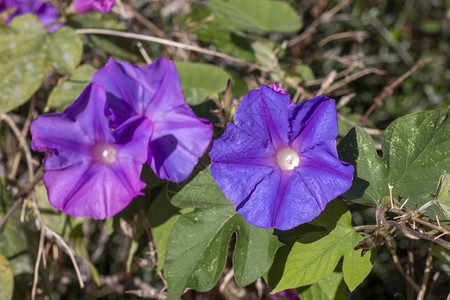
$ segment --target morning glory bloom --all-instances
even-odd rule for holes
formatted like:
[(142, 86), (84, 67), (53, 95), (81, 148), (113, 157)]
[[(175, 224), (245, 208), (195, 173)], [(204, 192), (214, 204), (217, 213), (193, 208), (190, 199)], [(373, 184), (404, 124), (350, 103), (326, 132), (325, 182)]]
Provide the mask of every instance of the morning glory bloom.
[(212, 161), (210, 172), (226, 197), (237, 206), (237, 212), (243, 215), (246, 221), (258, 227), (288, 230), (315, 218), (324, 210), (327, 203), (351, 188), (354, 169), (352, 165), (339, 160), (337, 153), (335, 139), (338, 133), (335, 101), (321, 95), (296, 105), (292, 104), (289, 96), (264, 85), (260, 89), (250, 91), (243, 99), (234, 117), (234, 124), (228, 124), (223, 135), (214, 142), (209, 154)]
[(100, 85), (90, 84), (73, 104), (62, 113), (54, 113), (40, 116), (31, 124), (32, 146), (34, 151), (45, 152), (43, 181), (47, 189), (50, 203), (56, 208), (72, 216), (79, 216), (100, 219), (112, 217), (123, 209), (138, 195), (142, 195), (141, 190), (145, 187), (145, 183), (140, 180), (141, 169), (147, 158), (147, 146), (152, 130), (152, 124), (146, 118), (138, 116), (131, 118), (114, 130), (110, 129), (108, 119), (105, 115), (106, 93)]
[(186, 103), (182, 92), (179, 77), (175, 65), (165, 58), (160, 58), (152, 64), (145, 66), (135, 66), (123, 61), (116, 61), (111, 57), (106, 66), (97, 71), (93, 77), (93, 81), (103, 86), (107, 93), (107, 101), (112, 127), (118, 126), (133, 116), (145, 116), (151, 121), (154, 127), (153, 134), (148, 145), (148, 163), (158, 177), (175, 182), (180, 182), (187, 178), (192, 171), (198, 160), (208, 148), (212, 135), (212, 126), (208, 121), (197, 117)]
[(72, 4), (73, 8), (76, 13), (87, 13), (93, 11), (98, 11), (104, 13), (109, 13), (114, 5), (115, 4), (115, 0), (74, 0)]
[[(17, 16), (28, 13), (34, 14), (39, 17), (44, 26), (50, 25), (58, 19), (58, 12), (50, 3), (46, 2), (42, 2), (38, 0), (0, 0), (0, 12), (3, 12), (7, 10), (11, 10), (12, 14), (8, 16), (6, 20), (6, 24), (9, 24), (12, 19)], [(55, 24), (49, 28), (49, 32), (53, 32), (57, 29), (64, 25), (61, 24)]]

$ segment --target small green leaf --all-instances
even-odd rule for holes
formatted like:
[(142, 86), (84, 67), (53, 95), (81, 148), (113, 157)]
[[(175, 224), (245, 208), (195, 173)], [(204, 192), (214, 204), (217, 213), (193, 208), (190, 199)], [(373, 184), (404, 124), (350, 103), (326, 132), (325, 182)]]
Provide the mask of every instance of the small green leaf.
[[(362, 238), (357, 232), (353, 231), (351, 223), (351, 215), (346, 206), (336, 199), (328, 204), (324, 212), (311, 222), (310, 224), (324, 228), (325, 231), (307, 234), (294, 245), (287, 259), (283, 275), (273, 292), (275, 293), (284, 290), (315, 283), (321, 280), (330, 274), (335, 268), (340, 258), (344, 255), (344, 278), (350, 288), (354, 288), (361, 283), (371, 270), (373, 260), (372, 253), (366, 253), (367, 257), (362, 259), (364, 263), (360, 265), (356, 264), (356, 256), (361, 254), (361, 250), (355, 251), (354, 248)], [(370, 266), (366, 262), (370, 261)], [(349, 272), (346, 276), (345, 272)]]
[(180, 77), (181, 84), (186, 101), (189, 105), (196, 105), (202, 102), (210, 95), (214, 93), (219, 93), (225, 91), (228, 79), (231, 77), (227, 72), (219, 68), (209, 64), (185, 62), (175, 62), (176, 67)]
[(441, 175), (439, 181), (436, 193), (436, 200), (437, 204), (440, 208), (446, 217), (450, 220), (450, 173), (446, 173)]
[(333, 272), (323, 280), (315, 284), (305, 287), (299, 288), (299, 295), (302, 300), (346, 300), (346, 291), (341, 272)]
[(314, 80), (315, 78), (314, 74), (312, 70), (309, 66), (301, 64), (300, 64), (296, 66), (295, 71), (297, 73), (302, 76), (302, 77), (305, 81)]
[(10, 264), (8, 260), (4, 255), (0, 253), (0, 299), (5, 299), (3, 300), (12, 299), (14, 283), (14, 279), (12, 271)]
[(82, 65), (76, 69), (72, 76), (65, 80), (59, 85), (54, 88), (50, 94), (47, 105), (51, 107), (56, 107), (60, 111), (64, 110), (68, 106), (72, 104), (75, 101), (85, 88), (91, 81), (92, 77), (96, 70), (93, 66), (89, 65)]
[(272, 263), (275, 252), (281, 244), (271, 230), (258, 228), (246, 222), (241, 215), (236, 214), (235, 207), (222, 193), (211, 177), (210, 172), (208, 168), (188, 184), (174, 197), (172, 203), (180, 207), (195, 207), (194, 211), (181, 215), (176, 222), (169, 237), (165, 261), (164, 273), (168, 283), (168, 299), (179, 299), (186, 286), (201, 291), (210, 290), (217, 282), (226, 262), (229, 240), (234, 232), (238, 236), (233, 256), (234, 275), (239, 286), (244, 286), (250, 284), (265, 273)]
[[(352, 163), (355, 167), (355, 175), (352, 188), (343, 195), (352, 201), (379, 204), (384, 197), (389, 196), (388, 183), (393, 187), (393, 197), (402, 203), (408, 198), (407, 208), (414, 209), (433, 199), (437, 183), (441, 174), (447, 172), (450, 164), (450, 123), (447, 116), (447, 112), (437, 111), (428, 111), (402, 117), (391, 123), (385, 131), (381, 138), (384, 157), (379, 157), (375, 149), (373, 140), (363, 129), (359, 128), (352, 129), (338, 145), (338, 151), (340, 159)], [(444, 217), (436, 206), (432, 206), (427, 209), (428, 215), (432, 217), (436, 215)]]
[(225, 21), (223, 25), (229, 27), (250, 32), (268, 32), (272, 31), (285, 32), (295, 32), (301, 29), (302, 25), (300, 18), (294, 9), (287, 3), (280, 1), (254, 0), (231, 0), (227, 1), (221, 0), (210, 0), (209, 5), (214, 13), (222, 16)]
[(77, 34), (70, 28), (64, 27), (51, 34), (47, 33), (46, 29), (35, 15), (26, 14), (21, 16), (16, 17), (8, 26), (0, 27), (0, 58), (0, 110), (9, 111), (21, 105), (28, 100), (31, 96), (39, 87), (47, 72), (53, 68), (62, 74), (67, 74), (72, 72), (79, 63), (81, 59), (82, 47), (81, 41)]

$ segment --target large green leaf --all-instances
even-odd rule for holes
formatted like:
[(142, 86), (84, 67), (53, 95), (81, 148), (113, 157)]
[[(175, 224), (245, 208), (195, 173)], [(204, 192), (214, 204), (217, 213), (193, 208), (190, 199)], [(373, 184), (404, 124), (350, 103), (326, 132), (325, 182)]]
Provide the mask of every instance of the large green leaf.
[(59, 85), (54, 88), (50, 94), (47, 105), (51, 107), (56, 107), (60, 111), (64, 110), (68, 106), (74, 102), (82, 92), (87, 85), (91, 82), (92, 77), (96, 70), (93, 66), (89, 65), (82, 65), (76, 69), (72, 76), (65, 80)]
[(186, 101), (189, 105), (197, 105), (204, 101), (209, 95), (225, 91), (228, 79), (231, 77), (227, 72), (219, 68), (209, 64), (185, 62), (176, 62), (176, 67), (180, 77), (181, 84)]
[(284, 271), (281, 279), (273, 292), (278, 292), (283, 290), (311, 284), (318, 282), (330, 274), (335, 268), (341, 257), (344, 256), (343, 267), (343, 272), (344, 280), (351, 291), (355, 289), (365, 278), (370, 273), (375, 256), (374, 250), (365, 254), (365, 256), (361, 257), (361, 250), (355, 251), (354, 248), (362, 238), (358, 233), (353, 230), (351, 223), (351, 215), (346, 206), (336, 199), (328, 204), (324, 212), (311, 222), (309, 223), (325, 229), (321, 232), (315, 232), (307, 234), (293, 246), (286, 262)]
[(209, 5), (214, 14), (221, 16), (226, 23), (222, 25), (250, 32), (268, 32), (272, 31), (285, 32), (295, 32), (301, 29), (302, 25), (301, 19), (292, 7), (287, 3), (280, 1), (256, 0), (210, 0)]
[[(393, 197), (402, 204), (408, 198), (410, 199), (405, 206), (412, 209), (434, 199), (437, 183), (441, 174), (446, 172), (450, 163), (450, 123), (447, 117), (447, 112), (429, 111), (409, 115), (398, 119), (390, 124), (382, 136), (381, 141), (384, 156), (380, 157), (376, 152), (372, 138), (361, 128), (352, 129), (338, 146), (339, 155), (342, 160), (352, 163), (355, 167), (355, 173), (352, 188), (343, 195), (353, 201), (369, 203), (380, 204), (383, 198), (389, 197), (389, 183), (393, 188)], [(436, 206), (432, 206), (426, 210), (430, 216), (442, 215)]]
[(315, 284), (311, 285), (307, 287), (303, 287), (299, 289), (299, 295), (302, 300), (346, 300), (346, 290), (345, 286), (341, 272), (333, 272), (327, 277), (323, 280)]
[(164, 273), (168, 283), (168, 299), (178, 299), (187, 286), (197, 290), (204, 291), (211, 289), (216, 283), (224, 267), (228, 251), (228, 244), (233, 233), (236, 233), (237, 240), (233, 256), (233, 263), (236, 282), (241, 286), (248, 285), (264, 274), (271, 265), (276, 250), (281, 244), (271, 230), (258, 228), (246, 222), (243, 217), (235, 212), (235, 207), (222, 193), (211, 177), (210, 170), (206, 169), (196, 178), (182, 189), (173, 199), (173, 204), (182, 207), (195, 207), (194, 211), (181, 215), (176, 222), (170, 235), (166, 252)]
[(4, 255), (0, 253), (0, 299), (12, 299), (13, 290), (14, 284), (14, 279), (11, 267), (9, 263), (9, 262)]
[(37, 17), (33, 15), (27, 14), (15, 18), (8, 26), (0, 27), (0, 110), (9, 111), (19, 106), (28, 100), (31, 95), (38, 89), (47, 72), (53, 68), (58, 72), (62, 74), (69, 74), (73, 72), (81, 59), (82, 49), (82, 44), (80, 39), (76, 33), (68, 27), (64, 27), (49, 35), (45, 28)]

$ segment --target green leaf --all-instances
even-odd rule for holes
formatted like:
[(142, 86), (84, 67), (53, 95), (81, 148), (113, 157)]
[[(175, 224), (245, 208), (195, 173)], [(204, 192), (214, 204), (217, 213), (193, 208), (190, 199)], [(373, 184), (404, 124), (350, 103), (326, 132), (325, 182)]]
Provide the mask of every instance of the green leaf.
[(227, 28), (223, 28), (222, 24), (227, 23), (220, 16), (214, 15), (210, 8), (206, 5), (193, 5), (192, 11), (175, 22), (181, 26), (185, 26), (188, 30), (197, 35), (198, 39), (204, 42), (213, 44), (218, 50), (229, 53), (229, 54), (248, 60), (254, 60), (254, 56), (248, 40), (243, 35), (238, 35)]
[(228, 250), (228, 244), (232, 234), (236, 233), (237, 240), (233, 256), (234, 275), (239, 286), (244, 286), (250, 284), (265, 273), (272, 263), (276, 249), (282, 245), (271, 230), (258, 228), (246, 222), (241, 215), (236, 214), (235, 207), (222, 193), (211, 177), (209, 169), (205, 169), (201, 174), (183, 188), (173, 199), (173, 204), (183, 208), (194, 207), (194, 211), (181, 215), (176, 222), (169, 237), (165, 261), (164, 273), (168, 283), (168, 299), (179, 299), (186, 286), (201, 291), (210, 290), (217, 282), (226, 262)]
[(14, 283), (14, 279), (11, 267), (8, 260), (7, 259), (4, 255), (0, 253), (0, 299), (12, 299)]
[(166, 185), (154, 200), (153, 200), (149, 209), (148, 218), (151, 228), (152, 235), (157, 251), (157, 257), (158, 261), (157, 272), (160, 272), (164, 266), (164, 262), (167, 245), (169, 239), (169, 235), (176, 221), (180, 215), (180, 210), (171, 204), (169, 199), (167, 186)]
[(4, 255), (0, 253), (0, 299), (12, 299), (14, 283), (14, 279), (12, 271), (10, 264), (8, 260)]
[(442, 211), (446, 217), (450, 220), (450, 173), (446, 173), (441, 175), (439, 181), (436, 193), (436, 201), (438, 206)]
[(341, 272), (333, 272), (327, 277), (323, 280), (315, 284), (305, 287), (299, 289), (299, 295), (302, 300), (346, 300), (346, 289), (343, 280)]
[(300, 64), (296, 66), (295, 71), (297, 73), (302, 76), (302, 78), (306, 81), (314, 80), (315, 78), (314, 74), (312, 70), (309, 66), (301, 64)]
[(370, 272), (374, 258), (375, 252), (369, 252), (363, 257), (356, 258), (361, 255), (361, 250), (355, 251), (354, 248), (362, 238), (358, 233), (353, 230), (351, 223), (351, 215), (346, 206), (336, 199), (328, 204), (324, 212), (311, 222), (310, 224), (325, 228), (324, 232), (315, 232), (307, 234), (294, 245), (287, 259), (283, 275), (273, 292), (275, 293), (284, 290), (315, 283), (321, 280), (330, 274), (335, 268), (341, 257), (344, 256), (343, 269), (344, 279), (350, 289), (355, 289)]
[(219, 68), (209, 64), (185, 62), (175, 62), (176, 67), (179, 74), (182, 88), (186, 101), (190, 105), (197, 105), (204, 101), (209, 95), (225, 91), (228, 79), (231, 77), (227, 72)]
[(39, 87), (47, 72), (53, 68), (62, 74), (67, 74), (72, 72), (81, 60), (82, 48), (81, 40), (75, 32), (68, 27), (64, 27), (49, 35), (45, 28), (37, 17), (31, 14), (27, 14), (15, 18), (8, 26), (0, 27), (0, 78), (0, 110), (9, 111), (21, 105), (28, 100), (31, 96)]
[(224, 26), (234, 27), (238, 30), (242, 30), (250, 32), (268, 32), (272, 31), (285, 32), (295, 32), (301, 29), (302, 25), (300, 18), (294, 9), (287, 3), (279, 1), (255, 0), (231, 0), (227, 1), (221, 0), (210, 0), (209, 5), (215, 14), (221, 15), (225, 22)]
[[(447, 112), (427, 111), (402, 117), (391, 123), (385, 131), (381, 138), (383, 157), (378, 155), (371, 137), (361, 128), (352, 129), (337, 147), (340, 159), (352, 163), (355, 167), (355, 174), (352, 188), (342, 196), (357, 202), (380, 204), (382, 199), (389, 196), (389, 183), (393, 188), (393, 197), (402, 204), (409, 197), (406, 207), (414, 209), (434, 199), (433, 195), (438, 181), (441, 174), (446, 172), (450, 162), (449, 150), (450, 146), (450, 123), (447, 117)], [(436, 206), (431, 206), (427, 210), (429, 216), (442, 215)]]
[(64, 109), (75, 101), (85, 88), (91, 81), (92, 77), (96, 70), (93, 66), (89, 65), (82, 65), (76, 69), (72, 76), (71, 76), (65, 80), (59, 85), (54, 88), (50, 94), (47, 105), (51, 107), (56, 107), (60, 111), (64, 110)]
[[(31, 259), (30, 252), (36, 250), (33, 246), (37, 243), (39, 236), (35, 231), (31, 233), (27, 231), (27, 224), (23, 223), (20, 223), (20, 210), (16, 210), (9, 218), (5, 226), (0, 233), (0, 252), (8, 258), (14, 275), (18, 275), (24, 273), (33, 273), (33, 264)], [(0, 219), (3, 218), (4, 214), (0, 212)]]
[(82, 52), (82, 42), (80, 38), (72, 28), (64, 26), (48, 36), (48, 57), (52, 62), (52, 66), (54, 70), (61, 74), (66, 75), (72, 74), (75, 70), (81, 60)]

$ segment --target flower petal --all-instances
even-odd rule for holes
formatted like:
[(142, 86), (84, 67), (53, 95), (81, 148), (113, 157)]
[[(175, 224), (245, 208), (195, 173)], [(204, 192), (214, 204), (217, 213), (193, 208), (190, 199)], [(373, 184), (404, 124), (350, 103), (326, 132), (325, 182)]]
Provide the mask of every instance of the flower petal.
[(352, 165), (339, 160), (337, 154), (331, 153), (329, 151), (330, 146), (319, 145), (302, 154), (300, 161), (300, 166), (294, 170), (301, 176), (301, 180), (308, 188), (310, 192), (321, 208), (323, 210), (328, 202), (347, 191), (351, 187), (352, 183), (354, 169)]
[[(281, 176), (283, 172), (280, 169), (272, 168), (270, 173), (263, 173), (260, 180), (253, 188), (246, 198), (241, 201), (238, 205), (236, 211), (242, 215), (246, 221), (256, 226), (264, 228), (269, 228), (273, 227), (274, 218), (277, 207), (277, 200), (280, 194), (280, 185), (282, 189), (283, 187), (290, 178)], [(236, 174), (234, 181), (243, 180), (244, 177), (241, 177)], [(253, 167), (249, 167), (248, 170), (251, 171)], [(262, 168), (269, 168), (267, 167), (259, 167)], [(254, 168), (253, 171), (257, 171)]]
[(262, 86), (260, 89), (250, 91), (243, 99), (235, 115), (234, 119), (236, 126), (240, 128), (256, 139), (265, 139), (270, 138), (275, 150), (288, 144), (288, 131), (289, 127), (288, 120), (288, 106), (291, 102), (289, 95), (281, 94), (266, 86)]
[(142, 116), (135, 116), (124, 123), (113, 132), (117, 144), (119, 148), (119, 152), (117, 156), (117, 160), (127, 159), (143, 165), (147, 161), (148, 147), (149, 141), (153, 131), (153, 124), (146, 118)]
[(113, 143), (114, 139), (111, 132), (108, 119), (105, 114), (106, 94), (104, 90), (99, 84), (92, 83), (85, 88), (85, 89), (76, 101), (71, 105), (65, 109), (63, 113), (70, 119), (74, 121), (76, 126), (80, 128), (85, 134), (90, 137), (92, 141), (103, 141)]
[[(148, 161), (152, 169), (160, 178), (169, 180), (175, 182), (180, 182), (186, 179), (192, 171), (198, 161), (198, 158), (202, 156), (209, 146), (212, 136), (213, 131), (212, 126), (208, 121), (197, 117), (193, 112), (188, 105), (184, 104), (159, 115), (165, 115), (164, 118), (152, 116), (150, 119), (154, 122), (154, 133), (151, 139), (150, 146), (151, 158), (149, 154)], [(159, 113), (155, 111), (154, 115)]]
[(300, 152), (307, 148), (310, 148), (319, 143), (326, 140), (333, 140), (337, 137), (338, 131), (338, 127), (336, 113), (335, 101), (323, 96), (319, 96), (294, 106), (289, 106), (289, 117), (292, 128), (290, 139), (292, 146)]
[(235, 163), (246, 165), (261, 165), (275, 167), (277, 166), (276, 161), (276, 155), (271, 145), (269, 137), (265, 139), (255, 139), (250, 135), (230, 122), (227, 126), (223, 135), (214, 141), (209, 154), (211, 158), (212, 162), (225, 163)]
[(234, 204), (239, 205), (253, 192), (258, 184), (267, 176), (274, 172), (274, 168), (266, 166), (256, 166), (248, 164), (218, 163), (213, 163), (210, 168), (212, 176), (226, 197)]
[(33, 150), (39, 152), (46, 152), (46, 157), (44, 160), (44, 166), (45, 170), (51, 170), (65, 168), (71, 165), (79, 163), (84, 159), (89, 156), (90, 147), (92, 140), (79, 127), (74, 126), (74, 122), (61, 113), (54, 113), (40, 116), (31, 123), (30, 129), (32, 136), (32, 141), (31, 145)]
[(115, 0), (74, 0), (73, 5), (75, 12), (80, 13), (85, 13), (93, 11), (98, 11), (104, 13), (109, 13), (114, 5), (115, 4)]
[(139, 177), (142, 166), (136, 164), (132, 161), (121, 160), (115, 167), (100, 166), (88, 161), (81, 162), (81, 163), (59, 171), (48, 171), (44, 173), (43, 178), (48, 191), (50, 203), (56, 208), (62, 210), (66, 213), (72, 216), (77, 216), (88, 217), (96, 219), (102, 219), (111, 217), (123, 209), (130, 203), (132, 199), (141, 194), (140, 190), (146, 186), (144, 182), (140, 181)]

